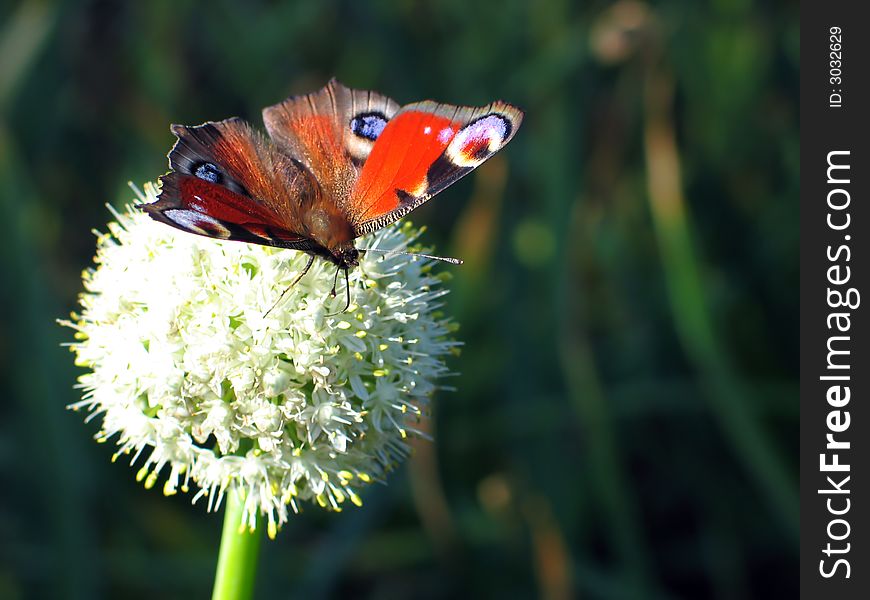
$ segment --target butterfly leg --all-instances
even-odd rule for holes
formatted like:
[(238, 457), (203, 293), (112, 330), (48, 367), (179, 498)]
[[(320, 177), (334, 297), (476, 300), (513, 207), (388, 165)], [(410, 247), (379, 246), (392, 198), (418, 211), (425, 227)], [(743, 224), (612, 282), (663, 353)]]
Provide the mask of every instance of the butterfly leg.
[(342, 312), (346, 312), (349, 308), (351, 303), (351, 290), (349, 282), (349, 269), (346, 267), (344, 267), (344, 271), (346, 283), (346, 304)]
[(341, 266), (338, 266), (336, 272), (332, 288), (330, 292), (330, 297), (334, 298), (337, 294), (336, 290), (338, 277), (341, 270)]
[(337, 295), (336, 290), (337, 281), (339, 273), (343, 270), (345, 275), (346, 285), (346, 303), (344, 308), (340, 311), (327, 315), (328, 316), (334, 316), (346, 312), (350, 306), (351, 300), (351, 291), (349, 281), (349, 269), (346, 267), (339, 266), (337, 270), (332, 290), (331, 291), (331, 297), (335, 297)]
[(263, 318), (265, 318), (274, 310), (284, 297), (289, 290), (295, 286), (310, 269), (315, 259), (315, 255), (311, 254), (309, 257), (308, 261), (303, 269), (283, 291), (279, 297), (271, 307), (264, 313)]

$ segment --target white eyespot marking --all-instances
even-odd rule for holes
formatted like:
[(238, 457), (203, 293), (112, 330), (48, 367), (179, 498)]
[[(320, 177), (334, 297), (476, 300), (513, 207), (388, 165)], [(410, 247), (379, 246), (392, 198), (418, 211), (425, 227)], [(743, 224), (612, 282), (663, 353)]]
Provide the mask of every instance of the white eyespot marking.
[(344, 136), (345, 147), (352, 158), (359, 160), (366, 160), (375, 142), (387, 126), (388, 120), (383, 113), (375, 111), (358, 114), (351, 119)]
[(438, 139), (439, 143), (443, 144), (447, 144), (450, 140), (454, 134), (453, 128), (448, 127), (441, 130), (438, 135)]
[(350, 133), (349, 133), (344, 136), (345, 146), (351, 157), (361, 161), (366, 159), (370, 153), (374, 143), (365, 138), (360, 137)]
[(211, 237), (224, 238), (229, 238), (231, 232), (219, 221), (205, 214), (194, 211), (181, 209), (174, 209), (163, 211), (164, 215), (182, 228), (192, 232)]
[(420, 182), (409, 191), (410, 195), (416, 198), (420, 198), (424, 196), (429, 187), (428, 178), (424, 175)]
[(432, 130), (430, 126), (426, 126), (423, 131), (424, 135), (428, 135), (430, 134)]
[(505, 140), (510, 136), (511, 125), (506, 117), (496, 114), (490, 114), (472, 122), (458, 132), (446, 149), (446, 156), (455, 166), (473, 168), (479, 165), (501, 148)]

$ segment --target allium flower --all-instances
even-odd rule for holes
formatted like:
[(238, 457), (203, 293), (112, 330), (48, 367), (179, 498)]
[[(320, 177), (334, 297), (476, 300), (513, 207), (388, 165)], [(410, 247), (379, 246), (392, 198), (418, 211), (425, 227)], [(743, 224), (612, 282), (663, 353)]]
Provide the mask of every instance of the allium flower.
[[(439, 377), (446, 374), (445, 356), (456, 349), (452, 324), (438, 312), (445, 292), (429, 261), (405, 255), (362, 254), (360, 267), (351, 271), (352, 305), (343, 313), (344, 293), (331, 297), (336, 267), (320, 259), (267, 316), (269, 309), (304, 266), (308, 257), (300, 252), (204, 238), (170, 229), (129, 206), (98, 240), (96, 268), (85, 272), (81, 314), (64, 323), (76, 329), (76, 363), (90, 370), (79, 379), (84, 398), (73, 406), (103, 420), (97, 441), (115, 440), (119, 448), (114, 458), (125, 456), (140, 466), (137, 476), (150, 489), (163, 473), (166, 495), (198, 487), (192, 501), (206, 498), (209, 511), (218, 508), (227, 489), (238, 488), (244, 499), (243, 526), (253, 527), (259, 515), (266, 517), (271, 538), (302, 501), (312, 500), (326, 509), (339, 510), (346, 500), (360, 506), (359, 488), (380, 479), (410, 452), (405, 438), (414, 434)], [(362, 241), (361, 247), (403, 249), (419, 234), (407, 224), (385, 228)], [(155, 190), (150, 184), (138, 198), (153, 203)]]

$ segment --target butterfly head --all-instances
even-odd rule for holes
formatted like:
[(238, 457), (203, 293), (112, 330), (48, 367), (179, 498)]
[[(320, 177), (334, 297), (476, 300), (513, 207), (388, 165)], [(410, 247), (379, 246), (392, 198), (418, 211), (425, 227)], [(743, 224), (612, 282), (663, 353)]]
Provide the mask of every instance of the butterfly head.
[(359, 251), (354, 246), (352, 242), (335, 249), (331, 250), (332, 256), (332, 260), (342, 268), (347, 268), (359, 266)]

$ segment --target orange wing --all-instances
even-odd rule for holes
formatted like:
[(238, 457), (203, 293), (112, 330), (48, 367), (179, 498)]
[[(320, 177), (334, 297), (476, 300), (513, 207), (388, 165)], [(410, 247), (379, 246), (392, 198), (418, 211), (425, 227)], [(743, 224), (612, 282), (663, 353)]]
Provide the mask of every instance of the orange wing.
[(298, 160), (312, 173), (327, 197), (345, 212), (350, 192), (359, 175), (361, 166), (367, 159), (375, 141), (399, 107), (393, 100), (374, 92), (349, 89), (333, 78), (323, 89), (311, 94), (291, 97), (281, 103), (263, 109), (263, 118), (267, 131), (282, 152)]

